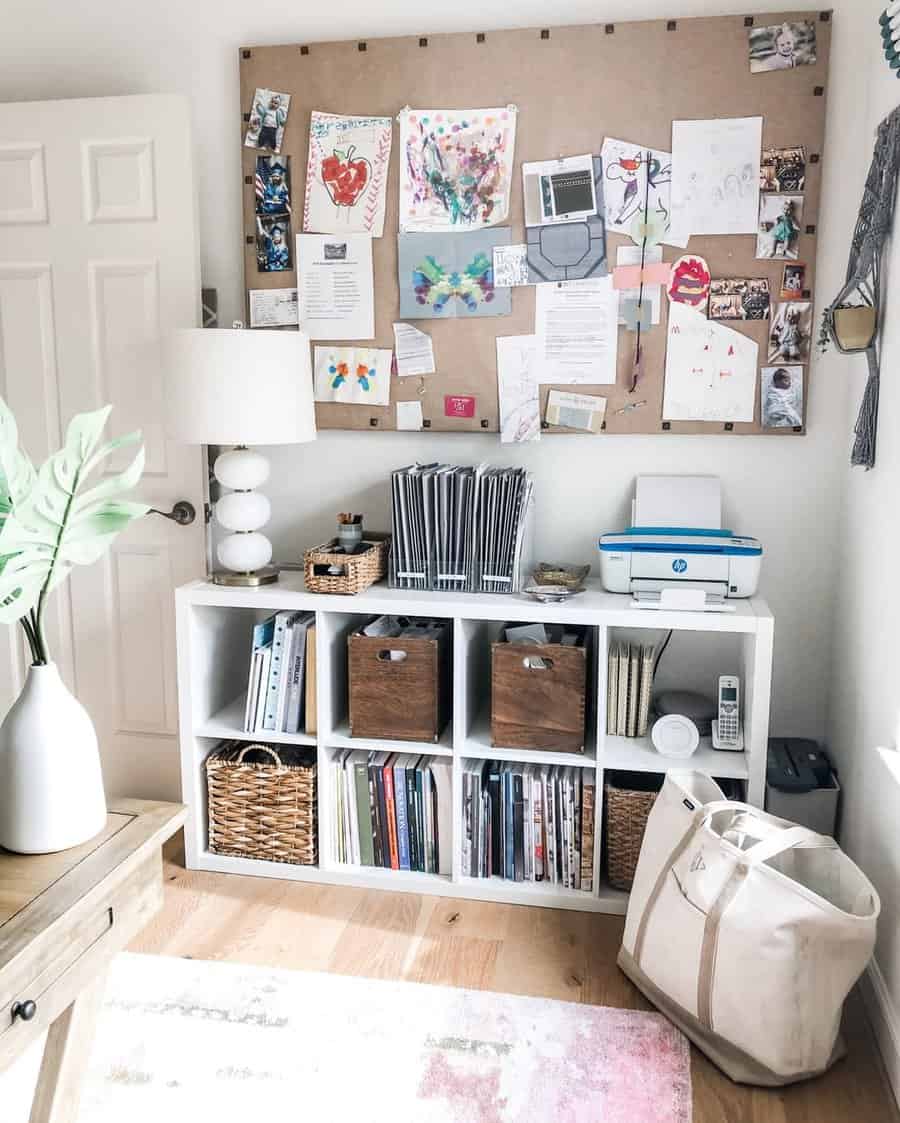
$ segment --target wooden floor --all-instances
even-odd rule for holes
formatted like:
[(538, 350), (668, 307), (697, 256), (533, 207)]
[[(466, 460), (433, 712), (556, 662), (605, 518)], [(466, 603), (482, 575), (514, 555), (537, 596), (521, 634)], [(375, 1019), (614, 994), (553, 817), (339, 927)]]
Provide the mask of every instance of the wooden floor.
[[(627, 1008), (651, 1008), (614, 965), (622, 931), (622, 919), (581, 913), (186, 871), (177, 849), (169, 851), (166, 862), (166, 904), (163, 912), (132, 947), (134, 951), (475, 988)], [(694, 1050), (693, 1056), (694, 1123), (886, 1123), (900, 1123), (858, 998), (849, 1002), (845, 1028), (850, 1055), (823, 1078), (776, 1092), (735, 1086)]]

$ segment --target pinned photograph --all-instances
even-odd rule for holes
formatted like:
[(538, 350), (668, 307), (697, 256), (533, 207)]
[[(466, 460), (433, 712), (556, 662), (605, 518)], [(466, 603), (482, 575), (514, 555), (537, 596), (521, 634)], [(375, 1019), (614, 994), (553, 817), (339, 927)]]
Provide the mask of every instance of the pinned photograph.
[(761, 417), (763, 428), (785, 427), (795, 428), (803, 425), (803, 369), (800, 365), (763, 367), (761, 373)]
[(805, 286), (806, 265), (801, 263), (786, 263), (783, 268), (780, 296), (781, 300), (798, 300), (803, 298)]
[(770, 302), (769, 281), (765, 278), (720, 278), (711, 281), (710, 289), (709, 318), (716, 320), (760, 320), (769, 318)]
[(803, 192), (805, 185), (806, 154), (803, 145), (789, 147), (768, 147), (763, 149), (760, 170), (760, 191), (765, 192), (778, 192), (782, 193)]
[(263, 88), (256, 88), (244, 143), (246, 147), (266, 149), (278, 154), (281, 148), (290, 102), (290, 94), (282, 93)]
[(812, 324), (812, 302), (794, 301), (778, 305), (771, 322), (769, 337), (768, 363), (797, 363), (804, 362), (809, 358)]
[(799, 195), (761, 194), (760, 199), (756, 258), (761, 259), (796, 259), (798, 255), (798, 246), (803, 210), (803, 197)]
[(257, 267), (260, 272), (272, 272), (287, 271), (292, 268), (291, 255), (291, 236), (289, 219), (285, 217), (278, 218), (274, 217), (268, 218), (257, 216)]
[(752, 73), (757, 73), (795, 68), (799, 66), (816, 64), (816, 30), (813, 21), (805, 20), (750, 28), (748, 33), (750, 69)]
[(264, 216), (289, 215), (291, 211), (289, 158), (276, 156), (258, 156), (256, 163), (255, 188), (256, 204), (256, 214)]

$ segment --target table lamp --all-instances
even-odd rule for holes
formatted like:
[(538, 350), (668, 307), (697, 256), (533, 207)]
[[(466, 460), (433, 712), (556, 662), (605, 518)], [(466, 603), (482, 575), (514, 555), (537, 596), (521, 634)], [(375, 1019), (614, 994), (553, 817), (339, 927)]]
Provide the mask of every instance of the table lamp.
[(266, 457), (246, 446), (302, 443), (316, 439), (316, 431), (309, 340), (303, 332), (268, 330), (188, 329), (175, 332), (166, 342), (164, 361), (168, 436), (180, 443), (235, 446), (217, 457), (213, 471), (216, 479), (227, 491), (216, 501), (214, 517), (228, 533), (218, 545), (216, 555), (223, 569), (211, 575), (215, 583), (236, 586), (256, 586), (277, 580), (279, 571), (271, 566), (272, 544), (262, 532), (272, 511), (267, 497), (255, 490), (268, 479), (270, 468)]

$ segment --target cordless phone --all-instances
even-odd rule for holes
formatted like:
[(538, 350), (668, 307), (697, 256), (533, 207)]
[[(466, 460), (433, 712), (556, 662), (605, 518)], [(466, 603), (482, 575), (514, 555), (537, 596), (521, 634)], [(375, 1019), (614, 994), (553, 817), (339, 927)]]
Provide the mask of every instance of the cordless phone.
[(739, 750), (743, 747), (740, 717), (740, 685), (738, 677), (733, 675), (721, 675), (718, 681), (718, 718), (715, 724), (713, 740), (715, 748)]

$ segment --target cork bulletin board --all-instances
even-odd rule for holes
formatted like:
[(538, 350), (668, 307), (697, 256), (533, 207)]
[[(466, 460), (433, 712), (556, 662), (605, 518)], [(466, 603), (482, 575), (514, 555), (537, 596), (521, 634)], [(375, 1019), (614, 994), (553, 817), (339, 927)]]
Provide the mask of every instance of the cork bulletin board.
[[(240, 52), (241, 142), (256, 87), (278, 90), (292, 95), (280, 156), (290, 156), (293, 205), (292, 239), (300, 231), (311, 112), (395, 116), (404, 107), (518, 106), (518, 117), (509, 221), (513, 243), (525, 241), (520, 163), (589, 152), (599, 155), (604, 135), (669, 152), (672, 120), (762, 116), (762, 146), (805, 146), (806, 174), (797, 260), (806, 264), (804, 289), (814, 290), (831, 21), (829, 12), (779, 12), (762, 15), (652, 21), (242, 48)], [(534, 288), (512, 288), (512, 315), (471, 319), (407, 321), (432, 335), (437, 373), (424, 379), (423, 413), (426, 431), (498, 431), (495, 337), (531, 333), (534, 329)], [(643, 333), (644, 369), (636, 394), (628, 394), (634, 334), (619, 327), (617, 385), (557, 387), (608, 398), (605, 433), (757, 433), (793, 435), (803, 428), (761, 428), (758, 391), (754, 423), (662, 422), (667, 300), (662, 296), (662, 323)], [(398, 187), (398, 129), (395, 123), (383, 237), (373, 240), (376, 337), (368, 346), (393, 347), (392, 323), (400, 319), (397, 271)], [(789, 69), (751, 74), (748, 58), (748, 27), (803, 20), (816, 21), (816, 63)], [(767, 277), (773, 314), (778, 304), (784, 260), (756, 260), (756, 235), (692, 236), (687, 251), (706, 258), (712, 277)], [(391, 406), (317, 403), (319, 428), (375, 431), (395, 428), (395, 401), (417, 397), (419, 378), (391, 379)], [(257, 149), (242, 147), (245, 288), (294, 288), (296, 273), (257, 271), (254, 178)], [(764, 366), (769, 320), (722, 321), (756, 340)], [(474, 418), (444, 417), (444, 395), (472, 395), (477, 399)], [(631, 241), (607, 230), (607, 258), (613, 268), (617, 246)], [(804, 368), (804, 411), (813, 392), (808, 361)], [(663, 245), (663, 260), (672, 262), (684, 251)], [(647, 406), (618, 414), (616, 410), (638, 399)], [(551, 386), (541, 386), (541, 417)]]

